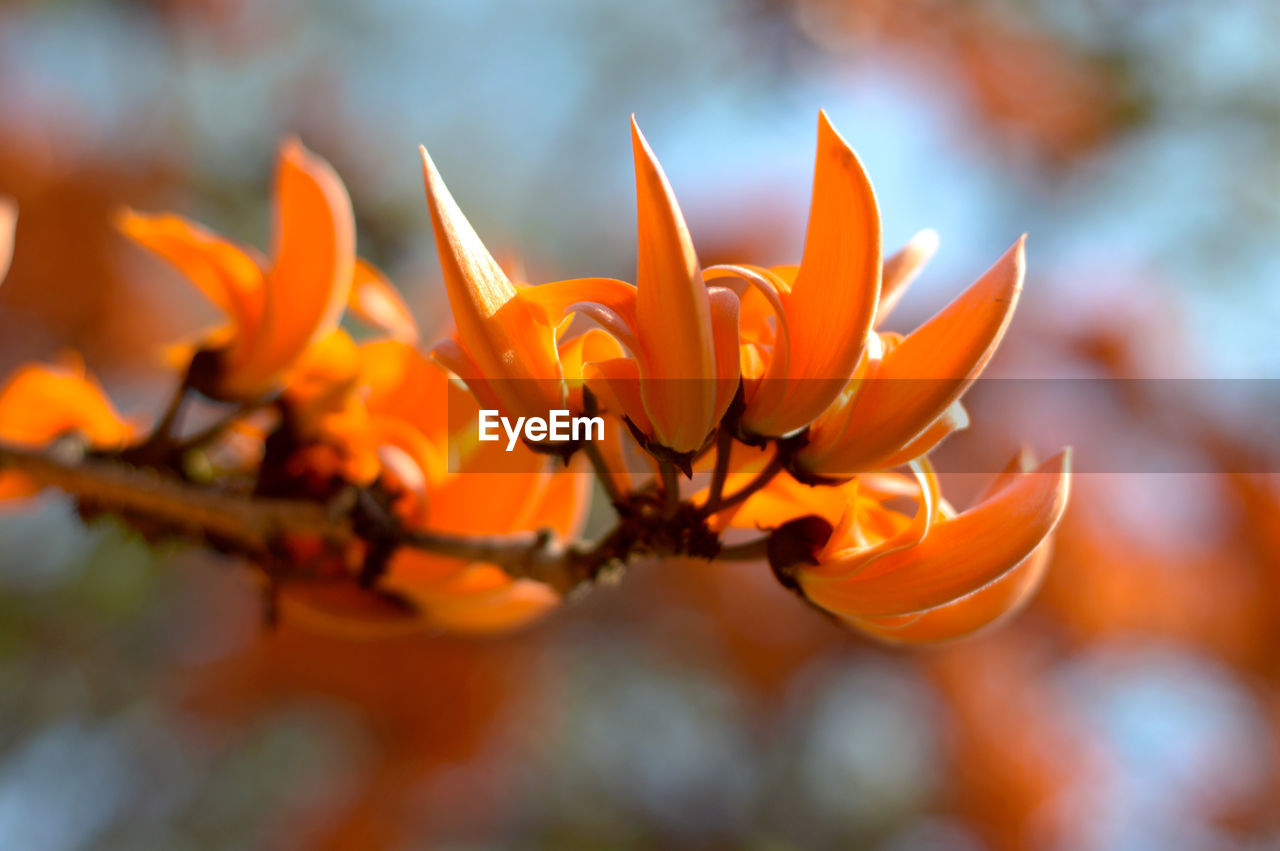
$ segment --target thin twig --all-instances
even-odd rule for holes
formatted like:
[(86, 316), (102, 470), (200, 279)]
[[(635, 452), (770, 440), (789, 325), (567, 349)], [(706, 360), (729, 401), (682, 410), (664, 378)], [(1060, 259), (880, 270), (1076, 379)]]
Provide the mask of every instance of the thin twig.
[(336, 545), (352, 540), (353, 533), (349, 520), (333, 516), (319, 503), (265, 498), (229, 493), (189, 484), (157, 472), (111, 460), (91, 457), (67, 459), (55, 453), (0, 445), (0, 466), (27, 475), (39, 485), (61, 489), (97, 509), (139, 516), (190, 536), (214, 536), (222, 543), (250, 553), (265, 553), (282, 534), (316, 535)]
[(220, 418), (201, 430), (179, 441), (176, 448), (184, 452), (200, 448), (216, 439), (238, 420), (263, 408), (270, 404), (270, 400), (260, 400), (256, 402), (242, 404), (230, 413)]
[[(211, 489), (111, 459), (88, 457), (63, 444), (47, 451), (0, 445), (0, 469), (25, 475), (40, 486), (60, 489), (93, 508), (143, 519), (175, 536), (197, 539), (215, 538), (219, 546), (252, 557), (268, 556), (283, 536), (315, 536), (340, 549), (356, 541), (357, 534), (351, 517), (311, 501), (257, 497)], [(549, 532), (521, 533), (503, 536), (470, 537), (440, 533), (405, 531), (392, 543), (434, 552), (444, 556), (496, 564), (514, 576), (540, 580), (565, 593), (594, 576), (605, 563), (628, 554), (615, 536), (609, 536), (600, 544), (584, 550), (563, 546)]]
[(717, 435), (716, 444), (716, 459), (706, 505), (707, 513), (714, 513), (721, 502), (729, 468), (733, 441), (733, 436), (729, 429), (722, 427)]
[(745, 500), (770, 483), (773, 479), (784, 467), (783, 452), (777, 451), (763, 469), (749, 482), (739, 490), (722, 500), (719, 505), (713, 508), (710, 503), (701, 511), (705, 517), (734, 506)]
[(679, 507), (680, 497), (678, 475), (675, 467), (669, 460), (659, 459), (659, 468), (662, 480), (664, 501), (663, 518), (669, 518), (675, 515)]
[(583, 448), (593, 468), (596, 477), (602, 486), (611, 503), (616, 506), (623, 502), (623, 496), (619, 490), (606, 460), (595, 442), (589, 440), (583, 442)]
[(147, 447), (167, 446), (170, 441), (180, 413), (188, 395), (190, 377), (188, 373), (184, 373), (183, 377), (171, 398), (164, 412), (143, 445)]

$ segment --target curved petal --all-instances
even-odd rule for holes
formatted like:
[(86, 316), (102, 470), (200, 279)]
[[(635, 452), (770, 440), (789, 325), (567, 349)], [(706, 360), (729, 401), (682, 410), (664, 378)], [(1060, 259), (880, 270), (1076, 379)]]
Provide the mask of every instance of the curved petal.
[(688, 230), (668, 180), (632, 117), (632, 135), (637, 195), (638, 245), (636, 301), (637, 333), (642, 352), (636, 354), (641, 367), (643, 400), (658, 443), (680, 452), (699, 449), (713, 426), (715, 401), (712, 381), (717, 373), (709, 300)]
[(804, 254), (786, 305), (791, 332), (789, 361), (770, 367), (758, 396), (744, 414), (743, 427), (754, 433), (772, 435), (788, 434), (810, 423), (834, 400), (859, 361), (874, 319), (880, 288), (882, 245), (879, 210), (871, 183), (854, 152), (832, 127), (825, 113), (820, 113), (813, 193)]
[(254, 335), (262, 316), (265, 296), (261, 259), (249, 251), (178, 216), (170, 214), (146, 215), (125, 209), (116, 216), (116, 226), (124, 235), (167, 261), (201, 291), (233, 324), (233, 339), (237, 340)]
[(361, 258), (356, 258), (352, 286), (349, 294), (348, 307), (357, 318), (390, 337), (408, 343), (416, 343), (419, 338), (419, 330), (415, 319), (400, 294), (380, 270)]
[(996, 348), (1010, 320), (1021, 289), (1024, 266), (1024, 236), (976, 282), (938, 314), (887, 351), (869, 379), (848, 402), (849, 414), (837, 428), (832, 428), (835, 418), (814, 424), (808, 444), (797, 453), (797, 463), (808, 472), (831, 475), (848, 475), (867, 469), (916, 438), (954, 403), (983, 369)]
[(627, 416), (640, 431), (646, 434), (654, 434), (654, 428), (648, 417), (642, 394), (639, 366), (633, 358), (616, 358), (609, 360), (588, 364), (584, 370), (586, 384), (600, 400), (605, 410), (616, 411)]
[(571, 313), (580, 312), (592, 318), (634, 354), (640, 349), (636, 337), (636, 288), (623, 281), (606, 278), (585, 278), (552, 282), (520, 289), (517, 294), (520, 299), (544, 311), (544, 322), (555, 326)]
[[(758, 380), (780, 364), (782, 374), (786, 374), (790, 348), (790, 327), (787, 312), (783, 302), (784, 285), (770, 270), (744, 265), (719, 265), (704, 270), (704, 278), (708, 281), (736, 275), (751, 286), (739, 299), (738, 313), (744, 321), (739, 321), (740, 333), (735, 326), (735, 337), (740, 336), (751, 343), (739, 352), (739, 375), (748, 379), (744, 391), (747, 409), (751, 410), (760, 385)], [(769, 325), (761, 307), (767, 305), (776, 323), (776, 331)], [(763, 343), (767, 343), (769, 355), (766, 360)], [(757, 363), (763, 364), (763, 370), (758, 367)]]
[(114, 449), (125, 445), (135, 434), (135, 427), (119, 415), (111, 402), (95, 381), (79, 371), (44, 364), (28, 364), (15, 371), (0, 390), (0, 440), (21, 446), (36, 447), (45, 445), (65, 433), (77, 431), (96, 449)]
[(939, 239), (935, 231), (926, 229), (913, 236), (904, 247), (886, 260), (883, 265), (881, 291), (874, 324), (878, 327), (890, 314), (908, 288), (937, 250)]
[(799, 572), (798, 579), (807, 597), (816, 604), (837, 614), (859, 618), (894, 616), (919, 612), (947, 604), (995, 582), (1028, 558), (1054, 529), (1066, 505), (1069, 489), (1069, 451), (1061, 452), (1030, 473), (1020, 474), (986, 501), (953, 518), (938, 523), (918, 545), (884, 555), (868, 570), (849, 576), (833, 576), (805, 570)]
[(733, 291), (722, 287), (711, 287), (708, 293), (713, 335), (716, 369), (716, 377), (713, 390), (714, 404), (712, 411), (712, 424), (718, 423), (724, 416), (738, 390), (740, 373), (739, 338), (738, 330), (739, 320), (739, 299)]
[(449, 192), (425, 148), (421, 148), (426, 192), (431, 209), (434, 235), (450, 305), (457, 328), (457, 340), (501, 403), (501, 409), (513, 416), (546, 416), (549, 410), (564, 408), (564, 392), (555, 344), (555, 325), (542, 321), (543, 312), (516, 296), (518, 291), (483, 244)]
[(448, 437), (448, 377), (442, 369), (409, 344), (394, 340), (383, 340), (364, 344), (360, 348), (360, 364), (361, 382), (367, 390), (366, 405), (371, 412), (400, 419), (412, 425), (437, 447), (444, 447)]
[(888, 469), (905, 464), (932, 451), (953, 433), (967, 428), (970, 423), (968, 414), (962, 403), (957, 400), (940, 417), (907, 445), (892, 455), (882, 460), (872, 462), (867, 466), (879, 469)]
[(965, 637), (1012, 615), (1024, 605), (1039, 587), (1051, 564), (1052, 542), (1049, 538), (1019, 564), (991, 583), (953, 602), (914, 615), (904, 624), (897, 626), (874, 619), (849, 619), (851, 625), (875, 637), (892, 643), (913, 644), (935, 643)]
[(222, 384), (227, 395), (253, 399), (272, 388), (279, 373), (290, 365), (310, 344), (336, 328), (353, 282), (355, 258), (355, 226), (351, 203), (342, 181), (327, 162), (305, 149), (296, 139), (283, 143), (278, 156), (275, 193), (276, 217), (272, 266), (266, 277), (262, 320), (251, 340), (244, 340), (230, 352)]

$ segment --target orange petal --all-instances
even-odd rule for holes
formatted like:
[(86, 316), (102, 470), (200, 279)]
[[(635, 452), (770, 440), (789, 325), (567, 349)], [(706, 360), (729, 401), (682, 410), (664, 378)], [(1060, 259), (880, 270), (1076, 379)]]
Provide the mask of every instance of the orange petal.
[(354, 277), (347, 305), (356, 317), (392, 338), (409, 343), (416, 343), (419, 338), (419, 330), (416, 322), (400, 294), (378, 269), (363, 259), (357, 257), (354, 267)]
[(549, 529), (557, 533), (561, 538), (571, 540), (579, 535), (584, 525), (592, 481), (590, 470), (585, 458), (580, 455), (573, 459), (567, 469), (558, 470), (549, 475), (541, 492), (528, 514), (520, 519), (518, 528), (537, 529)]
[(16, 203), (11, 199), (5, 196), (0, 196), (0, 283), (4, 280), (10, 265), (12, 256), (18, 211)]
[(740, 374), (739, 339), (738, 333), (739, 315), (739, 299), (733, 291), (722, 287), (712, 287), (707, 291), (711, 316), (717, 373), (714, 388), (715, 403), (712, 412), (712, 423), (718, 423), (724, 416), (738, 390)]
[(645, 434), (651, 435), (655, 433), (653, 424), (649, 420), (643, 398), (639, 366), (636, 360), (628, 358), (616, 358), (589, 364), (584, 371), (586, 384), (599, 399), (606, 410), (615, 411), (628, 417), (638, 430)]
[(315, 342), (302, 353), (288, 373), (286, 393), (291, 403), (304, 408), (323, 408), (339, 404), (339, 400), (353, 391), (360, 374), (361, 357), (359, 349), (345, 329), (337, 329)]
[(280, 372), (293, 363), (310, 344), (336, 328), (353, 283), (355, 258), (355, 225), (350, 199), (339, 177), (327, 162), (305, 149), (297, 140), (289, 140), (282, 145), (278, 157), (275, 195), (276, 215), (273, 263), (266, 279), (263, 318), (255, 336), (230, 354), (223, 384), (228, 395), (252, 399), (272, 389)]
[(543, 322), (543, 313), (516, 296), (517, 289), (492, 257), (453, 199), (425, 148), (421, 148), (426, 192), (431, 211), (436, 244), (460, 345), (501, 402), (506, 413), (515, 416), (546, 416), (549, 410), (564, 408), (564, 393), (555, 345), (555, 324)]
[(449, 379), (445, 372), (411, 345), (397, 340), (384, 340), (363, 344), (360, 349), (362, 383), (367, 390), (366, 404), (370, 411), (380, 415), (397, 418), (411, 424), (437, 445), (444, 445), (448, 435)]
[[(850, 624), (887, 642), (914, 644), (940, 642), (969, 635), (1013, 614), (1034, 594), (1048, 570), (1051, 560), (1052, 534), (1017, 566), (986, 586), (951, 603), (910, 615), (883, 619), (850, 619)], [(984, 502), (1015, 481), (1019, 474), (1030, 472), (1035, 466), (1032, 455), (1025, 449), (1016, 455), (1003, 472), (992, 481), (976, 503)]]
[(0, 440), (22, 446), (39, 447), (68, 432), (80, 432), (95, 449), (116, 449), (127, 443), (136, 431), (133, 425), (121, 417), (96, 382), (76, 370), (39, 364), (28, 364), (18, 369), (0, 390)]
[(116, 226), (129, 238), (166, 260), (196, 286), (232, 323), (233, 342), (254, 336), (263, 313), (265, 294), (261, 259), (250, 251), (222, 238), (180, 217), (170, 214), (146, 215), (125, 209), (116, 216)]
[(908, 445), (882, 461), (875, 462), (875, 467), (887, 469), (905, 464), (934, 450), (942, 441), (955, 432), (967, 428), (970, 422), (968, 414), (961, 402), (955, 402), (932, 424)]
[(642, 391), (657, 442), (680, 453), (700, 448), (714, 424), (716, 362), (709, 300), (690, 235), (669, 182), (633, 117), (632, 135), (637, 195), (638, 244), (636, 312), (638, 338), (644, 352), (637, 353), (643, 378)]
[(595, 321), (635, 355), (640, 350), (634, 331), (636, 324), (636, 288), (620, 280), (605, 278), (586, 278), (552, 282), (520, 289), (517, 298), (542, 310), (545, 323), (555, 326), (572, 313), (582, 313)]
[[(731, 276), (739, 277), (750, 285), (738, 298), (735, 312), (739, 323), (734, 329), (735, 345), (738, 349), (739, 376), (744, 379), (744, 395), (748, 411), (752, 408), (761, 384), (759, 380), (771, 370), (786, 372), (790, 349), (790, 330), (787, 311), (783, 303), (786, 287), (772, 271), (748, 265), (722, 265), (704, 269), (704, 278), (709, 281)], [(721, 345), (721, 330), (717, 329), (717, 346)], [(717, 363), (722, 363), (718, 350)]]
[(820, 113), (813, 194), (803, 258), (786, 305), (790, 327), (790, 358), (768, 372), (760, 391), (744, 415), (744, 428), (757, 434), (778, 435), (790, 433), (810, 423), (834, 400), (858, 363), (874, 318), (879, 294), (882, 254), (879, 210), (872, 186), (857, 156), (831, 125), (825, 113)]
[(1051, 539), (1045, 541), (1018, 565), (990, 584), (956, 601), (911, 617), (905, 625), (897, 626), (866, 620), (849, 619), (852, 625), (878, 638), (892, 643), (913, 644), (934, 643), (964, 637), (1013, 615), (1030, 599), (1043, 580), (1051, 563)]
[(939, 240), (936, 232), (932, 230), (923, 230), (911, 238), (906, 245), (884, 262), (883, 266), (881, 292), (875, 319), (875, 323), (878, 327), (888, 316), (937, 249)]
[(1008, 325), (1020, 292), (1023, 277), (1025, 237), (1021, 239), (985, 274), (943, 310), (886, 352), (873, 372), (847, 404), (847, 413), (832, 411), (812, 427), (809, 444), (797, 452), (797, 462), (806, 471), (831, 475), (847, 475), (876, 467), (917, 438), (958, 399), (987, 364)]
[(988, 586), (1024, 562), (1036, 550), (1055, 527), (1065, 507), (1069, 490), (1069, 451), (1063, 451), (1032, 472), (1019, 475), (989, 499), (954, 518), (937, 523), (918, 545), (893, 552), (875, 561), (870, 569), (848, 576), (833, 576), (802, 570), (797, 577), (809, 600), (837, 614), (858, 618), (897, 616), (937, 608)]

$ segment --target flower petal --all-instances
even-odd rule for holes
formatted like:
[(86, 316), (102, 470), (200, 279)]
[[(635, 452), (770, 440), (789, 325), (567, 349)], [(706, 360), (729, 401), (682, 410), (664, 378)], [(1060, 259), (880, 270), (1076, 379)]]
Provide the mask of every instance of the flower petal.
[(987, 500), (953, 518), (937, 523), (919, 544), (880, 557), (869, 569), (852, 576), (834, 576), (803, 570), (797, 577), (807, 597), (816, 604), (835, 613), (858, 618), (896, 616), (937, 608), (988, 586), (1024, 562), (1054, 529), (1065, 507), (1069, 490), (1069, 451), (1061, 452), (1032, 472), (1021, 474)]
[(882, 245), (879, 210), (871, 183), (855, 153), (832, 127), (825, 113), (820, 113), (813, 195), (802, 262), (787, 301), (790, 357), (771, 367), (756, 398), (744, 414), (744, 428), (757, 434), (778, 435), (790, 433), (812, 422), (839, 393), (860, 358), (875, 315), (880, 288)]
[(421, 148), (426, 192), (431, 209), (435, 239), (459, 343), (502, 404), (505, 413), (516, 416), (546, 416), (549, 410), (563, 408), (564, 394), (555, 345), (555, 325), (542, 321), (542, 313), (516, 296), (517, 289), (490, 254), (453, 199), (425, 148)]
[(659, 444), (681, 452), (700, 448), (714, 424), (716, 360), (708, 294), (685, 222), (667, 178), (633, 117), (632, 134), (637, 196), (638, 243), (636, 312), (638, 338), (643, 351), (639, 354), (643, 398)]
[(354, 278), (355, 250), (355, 224), (350, 200), (340, 178), (329, 164), (303, 147), (297, 140), (287, 140), (278, 153), (275, 195), (276, 217), (272, 266), (266, 277), (262, 320), (252, 340), (232, 351), (222, 383), (228, 396), (254, 398), (272, 389), (279, 373), (290, 365), (311, 343), (336, 329)]
[(877, 467), (888, 469), (907, 463), (932, 451), (945, 439), (952, 434), (968, 427), (970, 422), (968, 414), (962, 403), (958, 401), (947, 408), (940, 418), (929, 426), (917, 437), (896, 453), (882, 461), (876, 463)]
[(1024, 241), (1022, 237), (994, 266), (943, 310), (886, 352), (869, 378), (849, 400), (847, 414), (831, 411), (811, 429), (809, 443), (797, 453), (797, 463), (807, 472), (831, 475), (846, 475), (883, 466), (883, 462), (918, 437), (958, 399), (987, 364), (1010, 321), (1021, 289), (1024, 266)]
[(629, 418), (638, 430), (645, 434), (654, 434), (654, 428), (648, 417), (642, 394), (639, 366), (636, 360), (628, 358), (616, 358), (589, 364), (584, 368), (584, 375), (587, 385), (600, 400), (605, 410), (615, 411)]
[(265, 296), (261, 259), (253, 252), (224, 239), (180, 217), (171, 214), (145, 215), (126, 209), (117, 214), (115, 226), (130, 239), (166, 260), (192, 283), (232, 322), (232, 341), (253, 337), (262, 316)]
[(968, 636), (1011, 616), (1021, 609), (1039, 587), (1051, 564), (1052, 542), (1046, 541), (1018, 565), (989, 585), (952, 603), (921, 613), (904, 626), (894, 627), (867, 620), (849, 619), (851, 624), (862, 631), (888, 642), (906, 644), (936, 643)]
[(43, 364), (28, 364), (15, 371), (0, 390), (0, 440), (21, 446), (34, 447), (43, 446), (65, 433), (77, 431), (96, 449), (116, 449), (127, 443), (136, 431), (134, 425), (121, 417), (97, 383), (81, 371)]
[(375, 266), (358, 257), (355, 262), (353, 283), (349, 296), (348, 307), (356, 317), (394, 339), (415, 344), (419, 338), (419, 331), (416, 321), (400, 294), (385, 276)]
[(884, 261), (880, 296), (874, 324), (878, 327), (888, 316), (938, 248), (939, 238), (935, 231), (926, 229), (913, 236), (904, 247)]

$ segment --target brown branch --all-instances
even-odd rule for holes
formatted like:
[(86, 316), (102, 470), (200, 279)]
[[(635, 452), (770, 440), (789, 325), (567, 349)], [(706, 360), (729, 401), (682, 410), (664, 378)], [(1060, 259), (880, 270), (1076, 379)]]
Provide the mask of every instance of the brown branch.
[(110, 459), (85, 456), (81, 447), (62, 441), (45, 451), (0, 445), (0, 467), (24, 474), (41, 486), (58, 488), (98, 510), (145, 517), (183, 536), (213, 536), (248, 553), (265, 553), (283, 534), (316, 535), (338, 546), (354, 538), (350, 519), (335, 515), (319, 504), (303, 501), (262, 498), (223, 492), (183, 482), (150, 469), (132, 466)]
[[(357, 535), (351, 515), (305, 500), (274, 499), (224, 492), (188, 483), (147, 468), (138, 467), (112, 459), (85, 455), (81, 444), (63, 440), (42, 451), (0, 444), (0, 469), (23, 474), (42, 487), (57, 488), (76, 498), (85, 507), (144, 519), (175, 536), (196, 539), (216, 539), (219, 545), (255, 558), (268, 555), (283, 536), (314, 535), (336, 548), (355, 542)], [(586, 549), (564, 546), (550, 532), (533, 532), (499, 536), (474, 537), (405, 530), (392, 543), (396, 546), (409, 546), (455, 558), (496, 564), (515, 577), (539, 580), (565, 593), (594, 578), (608, 562), (627, 556), (628, 549), (615, 534)]]

